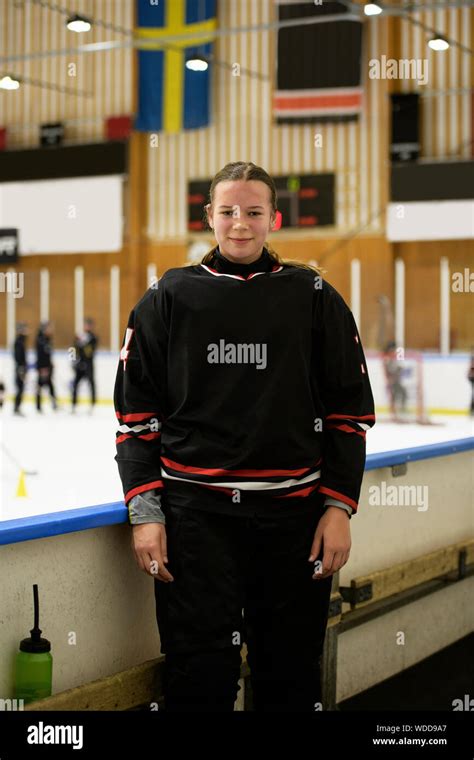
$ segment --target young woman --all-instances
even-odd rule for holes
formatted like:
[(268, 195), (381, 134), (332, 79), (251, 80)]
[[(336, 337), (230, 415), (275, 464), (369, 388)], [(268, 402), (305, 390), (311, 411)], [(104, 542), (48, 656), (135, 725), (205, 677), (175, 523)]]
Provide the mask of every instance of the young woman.
[(375, 423), (373, 399), (360, 338), (351, 312), (337, 291), (322, 278), (318, 270), (300, 262), (282, 260), (264, 241), (276, 222), (277, 202), (275, 184), (263, 169), (247, 162), (227, 164), (213, 179), (206, 214), (218, 244), (198, 263), (168, 270), (155, 287), (150, 288), (131, 312), (118, 367), (115, 388), (115, 408), (119, 423), (116, 456), (132, 527), (132, 544), (138, 566), (154, 579), (157, 619), (165, 665), (165, 709), (169, 711), (232, 711), (238, 690), (242, 644), (246, 641), (255, 711), (312, 711), (321, 709), (320, 661), (326, 631), (332, 577), (348, 560), (351, 545), (349, 520), (357, 508), (365, 460), (365, 433)]

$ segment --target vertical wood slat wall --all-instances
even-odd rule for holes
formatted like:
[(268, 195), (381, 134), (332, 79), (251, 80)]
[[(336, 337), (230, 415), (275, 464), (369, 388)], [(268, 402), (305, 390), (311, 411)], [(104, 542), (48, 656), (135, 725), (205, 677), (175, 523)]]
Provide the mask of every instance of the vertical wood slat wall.
[[(350, 261), (355, 255), (362, 260), (362, 336), (370, 334), (377, 315), (375, 299), (378, 292), (393, 293), (393, 257), (400, 254), (407, 259), (407, 288), (417, 291), (418, 268), (411, 269), (411, 250), (422, 251), (431, 244), (389, 245), (384, 237), (384, 210), (388, 201), (389, 92), (414, 90), (415, 83), (402, 80), (373, 80), (368, 77), (368, 61), (385, 55), (397, 58), (428, 57), (430, 76), (422, 94), (445, 87), (469, 87), (472, 80), (471, 56), (451, 48), (444, 59), (425, 46), (426, 34), (403, 19), (384, 17), (366, 21), (363, 59), (364, 109), (360, 122), (342, 125), (276, 126), (271, 123), (271, 101), (276, 44), (275, 32), (240, 33), (217, 38), (216, 58), (268, 75), (267, 82), (245, 76), (235, 77), (228, 68), (215, 66), (213, 85), (214, 121), (210, 128), (177, 135), (159, 135), (158, 148), (151, 147), (148, 135), (133, 134), (131, 150), (132, 162), (126, 205), (126, 238), (123, 251), (118, 254), (41, 255), (21, 258), (22, 271), (31, 272), (30, 283), (41, 265), (51, 270), (51, 299), (61, 299), (62, 307), (58, 345), (70, 345), (74, 306), (67, 297), (76, 264), (85, 266), (85, 313), (93, 313), (107, 344), (109, 325), (109, 269), (114, 263), (121, 266), (121, 323), (146, 287), (146, 264), (155, 261), (159, 273), (185, 262), (187, 245), (192, 236), (187, 233), (187, 180), (211, 176), (229, 161), (251, 160), (273, 173), (335, 171), (337, 178), (337, 224), (333, 229), (307, 234), (276, 233), (269, 238), (284, 256), (318, 260), (328, 269), (328, 277), (348, 300)], [(19, 93), (0, 92), (0, 123), (9, 127), (11, 148), (37, 144), (38, 125), (44, 121), (67, 120), (67, 137), (82, 141), (102, 139), (104, 116), (134, 111), (133, 72), (131, 47), (112, 51), (41, 58), (15, 63), (15, 73), (68, 86), (93, 91), (93, 98), (77, 97), (25, 85)], [(85, 40), (66, 30), (63, 15), (30, 3), (4, 5), (3, 48), (6, 54), (64, 49)], [(440, 158), (462, 144), (462, 156), (470, 155), (469, 139), (471, 118), (469, 93), (422, 98), (422, 155)], [(268, 22), (277, 18), (273, 0), (218, 0), (220, 27), (235, 27)], [(133, 0), (82, 0), (75, 10), (132, 29)], [(426, 23), (447, 21), (449, 34), (470, 47), (473, 36), (473, 10), (462, 8), (417, 14)], [(39, 298), (32, 283), (17, 309), (19, 318), (38, 312)], [(121, 38), (120, 34), (97, 27), (87, 35), (87, 43)], [(431, 282), (437, 278), (438, 257), (432, 245), (429, 253)], [(461, 246), (452, 243), (462, 260), (473, 253), (472, 241)], [(347, 244), (337, 246), (337, 240), (359, 227), (362, 233)], [(410, 345), (418, 343), (417, 318), (410, 323)], [(73, 80), (67, 73), (69, 63), (77, 64), (77, 77)], [(323, 148), (314, 147), (314, 133), (322, 134)]]
[[(386, 203), (386, 182), (380, 174), (386, 170), (384, 158), (387, 154), (387, 109), (381, 107), (387, 82), (368, 79), (367, 66), (362, 67), (365, 84), (365, 106), (360, 123), (317, 125), (273, 125), (271, 103), (276, 54), (276, 38), (273, 30), (222, 36), (217, 40), (215, 54), (217, 59), (232, 64), (238, 63), (242, 69), (258, 72), (268, 77), (267, 81), (245, 75), (235, 76), (229, 68), (215, 66), (213, 86), (214, 119), (209, 129), (171, 135), (160, 135), (158, 147), (149, 147), (149, 164), (150, 180), (148, 233), (152, 239), (168, 241), (172, 238), (187, 239), (187, 210), (186, 185), (188, 178), (210, 178), (229, 161), (250, 160), (262, 166), (273, 176), (290, 173), (335, 172), (337, 187), (336, 229), (330, 231), (333, 236), (363, 223), (372, 234), (383, 232), (383, 220), (377, 213)], [(269, 23), (277, 18), (273, 0), (219, 2), (219, 25), (228, 28)], [(386, 47), (387, 19), (367, 23), (366, 48), (372, 57), (380, 55)], [(323, 147), (314, 147), (315, 134), (322, 135)], [(327, 236), (328, 230), (323, 230), (318, 235)]]
[[(88, 96), (65, 93), (33, 85), (25, 85), (17, 92), (0, 91), (0, 123), (9, 129), (8, 148), (36, 146), (38, 142), (39, 123), (67, 121), (66, 140), (86, 142), (102, 140), (104, 135), (103, 120), (106, 116), (131, 113), (132, 99), (132, 47), (94, 52), (45, 56), (10, 62), (6, 68), (18, 76), (92, 94)], [(11, 1), (2, 3), (2, 17), (0, 27), (0, 38), (2, 57), (77, 49), (85, 44), (127, 39), (122, 35), (95, 25), (85, 36), (66, 30), (66, 15), (26, 0), (24, 3)], [(129, 29), (133, 29), (133, 12), (134, 4), (132, 0), (81, 0), (75, 4), (76, 12)]]
[[(118, 49), (91, 53), (62, 54), (11, 62), (7, 68), (17, 76), (91, 93), (91, 97), (59, 92), (25, 83), (18, 92), (0, 91), (0, 124), (8, 129), (8, 148), (15, 149), (38, 146), (39, 125), (46, 122), (65, 121), (66, 127), (65, 142), (96, 142), (104, 139), (104, 119), (109, 116), (132, 113), (134, 108), (133, 65), (132, 47)], [(23, 256), (16, 269), (25, 273), (25, 297), (16, 301), (16, 319), (27, 319), (35, 331), (39, 320), (39, 269), (46, 266), (50, 273), (50, 317), (55, 323), (55, 343), (59, 348), (71, 345), (74, 333), (74, 267), (84, 266), (84, 314), (94, 316), (103, 347), (108, 347), (110, 332), (110, 267), (118, 264), (124, 275), (121, 288), (132, 300), (141, 294), (134, 269), (131, 273), (130, 228), (135, 216), (130, 211), (129, 180), (125, 188), (125, 239), (122, 251), (112, 253)], [(66, 51), (88, 43), (127, 39), (121, 34), (96, 26), (84, 36), (66, 30), (66, 15), (28, 1), (23, 3), (3, 2), (0, 29), (0, 42), (3, 56), (50, 51)], [(129, 29), (133, 28), (134, 3), (130, 0), (80, 0), (75, 7), (75, 12)], [(5, 319), (0, 319), (0, 344), (5, 346)], [(121, 325), (126, 320), (127, 298), (122, 296)], [(130, 152), (137, 155), (134, 147)]]

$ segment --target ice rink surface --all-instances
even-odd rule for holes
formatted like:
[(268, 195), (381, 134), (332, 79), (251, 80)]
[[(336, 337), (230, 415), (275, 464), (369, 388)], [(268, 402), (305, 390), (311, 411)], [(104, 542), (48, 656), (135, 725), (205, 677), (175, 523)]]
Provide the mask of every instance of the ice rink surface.
[[(117, 426), (113, 405), (98, 405), (90, 415), (87, 403), (79, 405), (75, 414), (71, 414), (68, 407), (54, 412), (45, 398), (42, 415), (38, 413), (31, 403), (23, 403), (24, 418), (13, 416), (11, 403), (7, 401), (0, 415), (0, 440), (7, 450), (1, 449), (0, 521), (120, 501), (124, 498), (115, 457), (115, 434)], [(396, 424), (385, 422), (382, 415), (378, 415), (376, 426), (367, 433), (367, 455), (474, 436), (474, 420), (466, 415), (431, 416), (432, 425)], [(27, 471), (36, 471), (35, 475), (25, 474), (24, 481), (26, 496), (17, 496), (21, 468)]]

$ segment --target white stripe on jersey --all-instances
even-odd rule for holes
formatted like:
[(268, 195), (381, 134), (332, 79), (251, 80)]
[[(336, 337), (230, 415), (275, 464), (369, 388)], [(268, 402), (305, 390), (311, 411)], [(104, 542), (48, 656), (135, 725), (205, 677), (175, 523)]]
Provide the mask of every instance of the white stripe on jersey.
[(137, 424), (131, 427), (123, 423), (117, 430), (121, 433), (136, 432), (134, 433), (140, 432), (151, 429), (151, 423), (145, 424), (147, 425)]
[(183, 478), (168, 474), (162, 466), (161, 471), (161, 477), (190, 483), (194, 483), (211, 487), (223, 487), (244, 490), (258, 490), (262, 491), (279, 489), (284, 488), (288, 488), (299, 485), (303, 485), (320, 479), (321, 475), (321, 469), (301, 479), (290, 479), (278, 482), (258, 481), (242, 481), (238, 482), (226, 481), (213, 482)]

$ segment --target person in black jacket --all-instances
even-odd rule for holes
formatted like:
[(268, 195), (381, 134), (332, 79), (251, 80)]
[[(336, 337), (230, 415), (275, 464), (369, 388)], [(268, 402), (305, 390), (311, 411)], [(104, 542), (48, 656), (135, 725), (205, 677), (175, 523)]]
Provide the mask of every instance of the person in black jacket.
[(166, 712), (232, 712), (238, 691), (242, 643), (247, 643), (254, 709), (260, 712), (311, 712), (322, 709), (321, 662), (333, 575), (347, 563), (351, 547), (350, 521), (357, 512), (365, 461), (365, 432), (375, 424), (374, 402), (359, 333), (349, 306), (314, 266), (281, 258), (264, 241), (277, 219), (276, 187), (269, 175), (254, 163), (229, 163), (212, 181), (206, 217), (219, 243), (197, 264), (168, 270), (130, 312), (117, 370), (113, 401), (119, 425), (116, 435), (116, 458), (132, 530), (132, 546), (139, 568), (153, 578), (161, 651), (166, 654), (164, 686)]
[(54, 367), (52, 361), (52, 347), (53, 325), (49, 320), (41, 322), (36, 339), (36, 365), (38, 373), (36, 399), (36, 404), (38, 412), (42, 412), (41, 406), (42, 386), (48, 387), (54, 411), (58, 408), (53, 382), (53, 373)]
[(20, 416), (24, 416), (20, 408), (23, 396), (25, 380), (27, 372), (26, 339), (29, 333), (27, 322), (18, 322), (16, 326), (16, 337), (14, 342), (13, 353), (15, 365), (15, 379), (16, 393), (14, 405), (14, 414)]
[(98, 338), (94, 331), (94, 320), (87, 317), (84, 321), (84, 330), (82, 334), (76, 336), (74, 341), (75, 357), (74, 365), (75, 374), (72, 391), (72, 412), (75, 412), (77, 401), (77, 388), (82, 379), (86, 379), (90, 386), (91, 394), (91, 412), (96, 402), (96, 394), (94, 370), (94, 358), (98, 343)]

